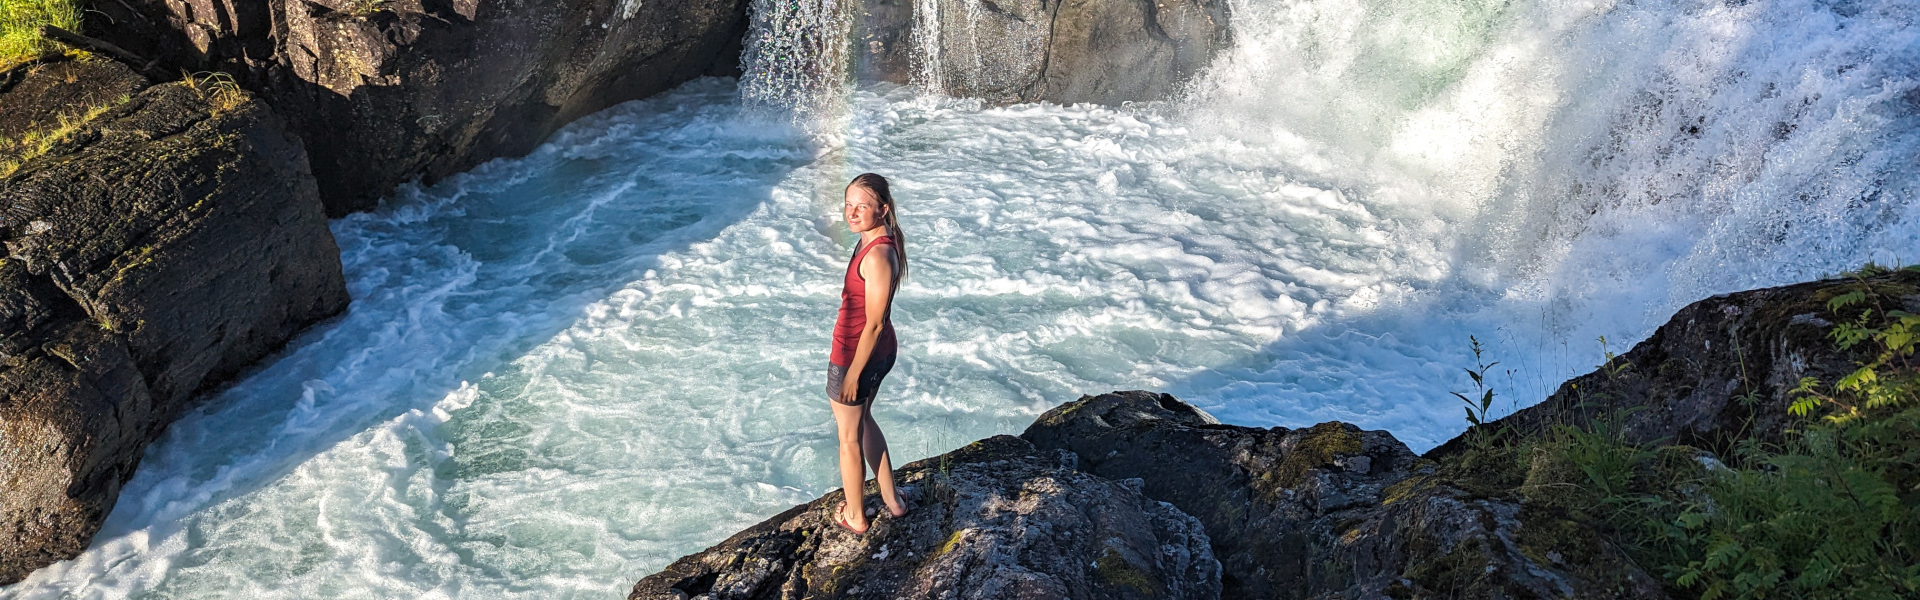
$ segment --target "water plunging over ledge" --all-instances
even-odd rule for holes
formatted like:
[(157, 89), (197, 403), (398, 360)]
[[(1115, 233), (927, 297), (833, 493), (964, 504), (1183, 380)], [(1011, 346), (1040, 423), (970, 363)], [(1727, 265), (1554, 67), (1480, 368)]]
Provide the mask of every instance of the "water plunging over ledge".
[[(1898, 2), (1320, 2), (1235, 4), (1235, 47), (1177, 103), (1137, 109), (1032, 105), (992, 108), (890, 86), (818, 85), (798, 74), (766, 93), (836, 101), (834, 126), (809, 131), (742, 111), (756, 84), (709, 80), (581, 120), (527, 158), (497, 161), (431, 188), (402, 190), (382, 210), (334, 221), (356, 304), (178, 424), (150, 452), (90, 552), (0, 591), (0, 597), (602, 597), (622, 593), (635, 577), (834, 486), (832, 430), (819, 392), (837, 280), (851, 242), (835, 218), (839, 186), (863, 169), (894, 175), (916, 267), (896, 310), (904, 354), (876, 409), (902, 462), (1024, 426), (1043, 409), (1083, 393), (1135, 387), (1170, 391), (1233, 423), (1299, 425), (1335, 419), (1388, 430), (1420, 449), (1461, 429), (1453, 399), (1469, 333), (1493, 343), (1503, 397), (1531, 403), (1566, 375), (1598, 363), (1600, 334), (1624, 347), (1685, 303), (1705, 296), (1920, 256), (1913, 159), (1920, 150), (1912, 5)], [(773, 40), (805, 51), (824, 37)]]

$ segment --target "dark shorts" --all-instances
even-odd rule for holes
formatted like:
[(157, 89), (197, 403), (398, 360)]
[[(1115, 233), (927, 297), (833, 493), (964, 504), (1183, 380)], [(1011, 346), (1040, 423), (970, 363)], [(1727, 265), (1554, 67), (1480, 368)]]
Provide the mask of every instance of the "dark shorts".
[[(874, 398), (881, 383), (894, 364), (894, 356), (876, 360), (871, 359), (861, 374), (857, 387), (855, 402), (851, 406), (865, 405)], [(825, 389), (830, 399), (838, 404), (847, 369), (845, 366), (829, 364), (827, 383)]]

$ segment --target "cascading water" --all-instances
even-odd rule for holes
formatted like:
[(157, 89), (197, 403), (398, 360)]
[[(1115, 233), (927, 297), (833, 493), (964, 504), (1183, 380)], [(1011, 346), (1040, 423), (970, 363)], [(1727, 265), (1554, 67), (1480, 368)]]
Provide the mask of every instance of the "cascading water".
[[(172, 428), (150, 452), (90, 551), (0, 591), (0, 598), (610, 597), (677, 557), (834, 487), (833, 436), (821, 390), (828, 328), (850, 240), (835, 215), (840, 185), (862, 170), (893, 175), (915, 262), (895, 312), (904, 352), (875, 409), (903, 463), (988, 435), (1018, 431), (1043, 409), (1083, 393), (1130, 387), (1169, 390), (1234, 423), (1300, 425), (1336, 418), (1390, 431), (1421, 449), (1461, 429), (1452, 398), (1470, 334), (1493, 343), (1502, 397), (1524, 404), (1599, 360), (1598, 335), (1625, 346), (1698, 297), (1920, 256), (1915, 173), (1920, 172), (1920, 11), (1911, 2), (1308, 0), (1235, 4), (1235, 44), (1180, 102), (1137, 110), (1033, 105), (995, 108), (888, 87), (851, 91), (826, 71), (754, 70), (739, 85), (711, 79), (581, 120), (526, 158), (497, 161), (430, 188), (402, 190), (382, 210), (335, 221), (356, 304)], [(743, 110), (741, 98), (799, 98), (810, 93), (838, 102), (832, 128), (811, 132)], [(832, 35), (762, 16), (754, 40), (803, 60)]]

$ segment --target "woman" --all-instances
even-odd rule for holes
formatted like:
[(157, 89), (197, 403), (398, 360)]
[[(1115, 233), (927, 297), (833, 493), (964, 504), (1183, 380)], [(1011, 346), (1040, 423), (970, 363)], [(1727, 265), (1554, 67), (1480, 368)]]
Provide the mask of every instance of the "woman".
[(890, 319), (890, 305), (897, 283), (907, 275), (907, 261), (887, 179), (867, 172), (856, 177), (845, 189), (843, 211), (849, 228), (861, 236), (844, 278), (843, 299), (834, 329), (827, 387), (838, 429), (840, 470), (845, 499), (838, 516), (838, 525), (859, 535), (870, 527), (864, 508), (865, 467), (869, 462), (874, 469), (881, 497), (893, 518), (904, 516), (907, 511), (896, 494), (886, 440), (872, 417), (870, 408), (879, 384), (894, 364), (898, 346)]

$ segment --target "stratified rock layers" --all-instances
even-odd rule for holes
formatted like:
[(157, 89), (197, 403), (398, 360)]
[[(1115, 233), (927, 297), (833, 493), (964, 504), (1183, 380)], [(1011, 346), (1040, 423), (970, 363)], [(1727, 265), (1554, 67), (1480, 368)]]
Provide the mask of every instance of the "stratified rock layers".
[[(640, 580), (630, 596), (631, 600), (856, 598), (1025, 599), (1097, 598), (1108, 599), (1202, 599), (1219, 597), (1219, 566), (1197, 521), (1172, 506), (1143, 497), (1137, 487), (1075, 471), (1070, 453), (1039, 451), (1022, 439), (999, 435), (937, 458), (916, 462), (898, 470), (903, 500), (913, 508), (905, 518), (879, 517), (864, 535), (855, 535), (833, 524), (843, 497), (838, 491), (764, 521), (703, 552), (680, 559), (661, 572)], [(868, 506), (880, 506), (871, 485)]]
[(234, 87), (169, 84), (145, 89), (66, 134), (0, 182), (0, 235), (8, 254), (0, 263), (0, 491), (0, 582), (16, 581), (32, 570), (83, 551), (149, 443), (202, 392), (275, 350), (305, 326), (341, 311), (348, 302), (337, 248), (330, 234), (301, 143), (272, 111)]

